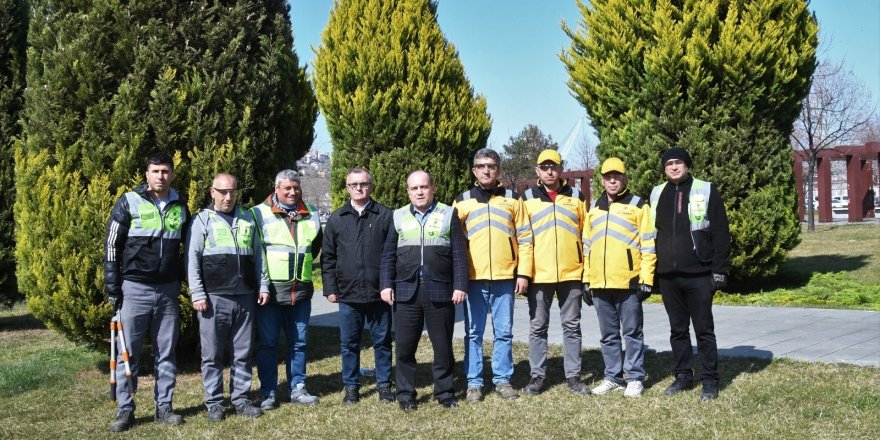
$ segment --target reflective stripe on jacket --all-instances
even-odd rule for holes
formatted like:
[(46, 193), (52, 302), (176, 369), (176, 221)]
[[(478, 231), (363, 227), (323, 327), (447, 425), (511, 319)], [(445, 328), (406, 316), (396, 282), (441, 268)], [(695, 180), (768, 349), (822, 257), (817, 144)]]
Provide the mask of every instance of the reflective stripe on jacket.
[[(311, 284), (314, 255), (320, 250), (312, 248), (314, 242), (318, 241), (321, 231), (319, 216), (315, 208), (309, 204), (305, 204), (308, 214), (291, 225), (284, 215), (273, 212), (270, 199), (251, 208), (263, 243), (264, 255), (264, 264), (270, 284), (270, 294), (274, 290), (276, 300), (281, 304), (289, 304), (289, 294), (293, 295), (298, 281)], [(310, 297), (312, 291), (305, 293)]]
[(585, 211), (585, 197), (580, 191), (567, 185), (561, 186), (553, 202), (542, 184), (528, 189), (522, 196), (527, 215), (532, 226), (534, 260), (533, 283), (556, 283), (564, 281), (581, 281), (583, 265), (582, 232)]
[(405, 206), (394, 211), (393, 216), (393, 222), (398, 237), (396, 267), (397, 280), (409, 280), (423, 266), (428, 274), (436, 280), (449, 283), (453, 281), (453, 270), (450, 229), (453, 211), (451, 207), (442, 203), (437, 203), (422, 224), (413, 214), (410, 205)]
[[(690, 188), (688, 204), (688, 212), (690, 223), (690, 231), (707, 230), (710, 226), (710, 221), (707, 214), (709, 200), (711, 192), (711, 183), (694, 178)], [(651, 214), (652, 223), (656, 222), (656, 209), (661, 193), (668, 183), (668, 181), (653, 187), (650, 198)]]
[(189, 218), (189, 211), (174, 189), (169, 189), (168, 202), (161, 212), (147, 193), (147, 185), (140, 185), (132, 191), (127, 192), (117, 200), (111, 212), (105, 236), (104, 273), (105, 288), (109, 294), (121, 295), (122, 279), (141, 283), (152, 284), (180, 281), (182, 267), (180, 247)]
[(490, 191), (477, 187), (459, 195), (453, 205), (457, 210), (468, 244), (469, 280), (510, 280), (518, 275), (531, 278), (532, 274), (532, 230), (522, 202), (514, 191), (499, 186)]
[(727, 273), (730, 265), (730, 231), (723, 201), (716, 185), (696, 179), (690, 174), (678, 184), (666, 183), (656, 186), (652, 192), (651, 200), (653, 221), (656, 231), (657, 266), (656, 271), (657, 275), (686, 274)]
[(191, 225), (187, 249), (188, 267), (188, 282), (193, 301), (204, 299), (208, 293), (212, 294), (235, 295), (256, 294), (258, 288), (268, 289), (257, 283), (261, 278), (262, 249), (252, 212), (240, 208), (236, 208), (231, 226), (212, 209), (206, 208), (197, 215)]
[(591, 289), (635, 289), (641, 284), (653, 285), (654, 273), (656, 262), (655, 233), (649, 207), (643, 199), (626, 191), (614, 201), (610, 201), (605, 193), (594, 201), (586, 215), (583, 236), (584, 251), (585, 257), (583, 282), (590, 284)]

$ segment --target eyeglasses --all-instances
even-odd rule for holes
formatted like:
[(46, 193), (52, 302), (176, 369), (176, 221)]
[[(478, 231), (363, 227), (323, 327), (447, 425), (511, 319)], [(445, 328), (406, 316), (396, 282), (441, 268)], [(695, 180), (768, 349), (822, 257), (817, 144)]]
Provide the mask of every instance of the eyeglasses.
[(561, 167), (557, 164), (541, 164), (537, 167), (544, 171), (557, 170)]
[(238, 193), (239, 189), (234, 189), (236, 188), (230, 189), (221, 189), (213, 187), (212, 188), (213, 190), (217, 192), (222, 196), (232, 195), (236, 195)]
[(479, 170), (487, 169), (491, 171), (494, 171), (498, 169), (498, 165), (493, 163), (478, 163), (480, 164), (475, 164), (474, 163), (473, 168)]
[(372, 184), (369, 182), (362, 182), (358, 183), (347, 183), (346, 185), (348, 189), (354, 190), (361, 189), (365, 189), (369, 188)]

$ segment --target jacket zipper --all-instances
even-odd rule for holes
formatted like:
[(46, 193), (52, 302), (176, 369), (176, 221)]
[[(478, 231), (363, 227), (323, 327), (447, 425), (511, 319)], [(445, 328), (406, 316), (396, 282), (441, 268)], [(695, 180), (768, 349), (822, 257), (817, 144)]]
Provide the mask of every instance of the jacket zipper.
[[(236, 252), (235, 259), (236, 257), (237, 266), (238, 278), (243, 280), (243, 276), (241, 268), (241, 260), (239, 256), (239, 248), (237, 240), (237, 218), (234, 211), (233, 214), (233, 219), (232, 226), (227, 225), (230, 229), (232, 235), (235, 248)], [(226, 224), (225, 220), (223, 223)]]
[[(608, 232), (609, 223), (610, 217), (611, 205), (611, 201), (606, 194), (606, 198), (608, 201), (608, 209), (606, 212), (605, 231), (603, 243), (603, 256), (605, 257), (603, 263), (603, 282), (605, 283), (602, 287), (606, 287), (608, 283), (607, 276), (607, 254)], [(597, 206), (598, 209), (598, 203)]]
[(679, 184), (675, 184), (675, 191), (673, 199), (673, 208), (674, 216), (673, 214), (672, 237), (672, 241), (671, 241), (673, 253), (673, 272), (677, 270), (677, 226), (676, 228), (678, 214), (680, 214), (681, 194), (679, 190)]

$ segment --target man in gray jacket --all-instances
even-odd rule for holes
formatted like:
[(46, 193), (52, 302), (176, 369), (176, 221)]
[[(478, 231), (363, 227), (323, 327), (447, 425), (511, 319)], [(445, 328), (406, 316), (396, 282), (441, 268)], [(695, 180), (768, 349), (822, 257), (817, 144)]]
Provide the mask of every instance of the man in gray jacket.
[(262, 271), (262, 246), (252, 213), (236, 206), (238, 191), (236, 178), (229, 174), (221, 173), (214, 178), (210, 190), (212, 205), (200, 211), (192, 222), (187, 242), (188, 281), (200, 328), (201, 352), (202, 360), (201, 364), (208, 420), (214, 422), (224, 419), (223, 392), (223, 360), (226, 347), (231, 344), (230, 390), (232, 403), (238, 415), (253, 418), (263, 415), (261, 409), (253, 405), (248, 397), (251, 388), (252, 376), (251, 356), (254, 339), (254, 322), (258, 291), (268, 291), (268, 282)]

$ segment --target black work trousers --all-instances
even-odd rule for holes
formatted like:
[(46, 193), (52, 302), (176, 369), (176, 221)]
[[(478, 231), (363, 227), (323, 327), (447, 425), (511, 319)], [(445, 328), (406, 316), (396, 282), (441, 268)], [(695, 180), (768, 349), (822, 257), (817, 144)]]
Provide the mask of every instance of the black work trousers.
[(713, 285), (711, 273), (697, 275), (687, 275), (659, 276), (659, 287), (669, 319), (671, 332), (670, 343), (674, 360), (674, 372), (676, 376), (682, 374), (693, 376), (693, 351), (689, 329), (691, 322), (693, 323), (702, 369), (700, 377), (702, 382), (719, 381), (718, 364), (718, 355), (712, 311)]
[(396, 383), (398, 400), (402, 401), (416, 398), (415, 384), (416, 376), (416, 353), (423, 328), (427, 327), (428, 336), (431, 342), (434, 354), (432, 370), (434, 385), (434, 397), (439, 400), (454, 397), (453, 372), (455, 363), (452, 340), (455, 312), (455, 305), (450, 301), (433, 303), (420, 285), (414, 296), (408, 302), (394, 302), (394, 319), (396, 350)]

